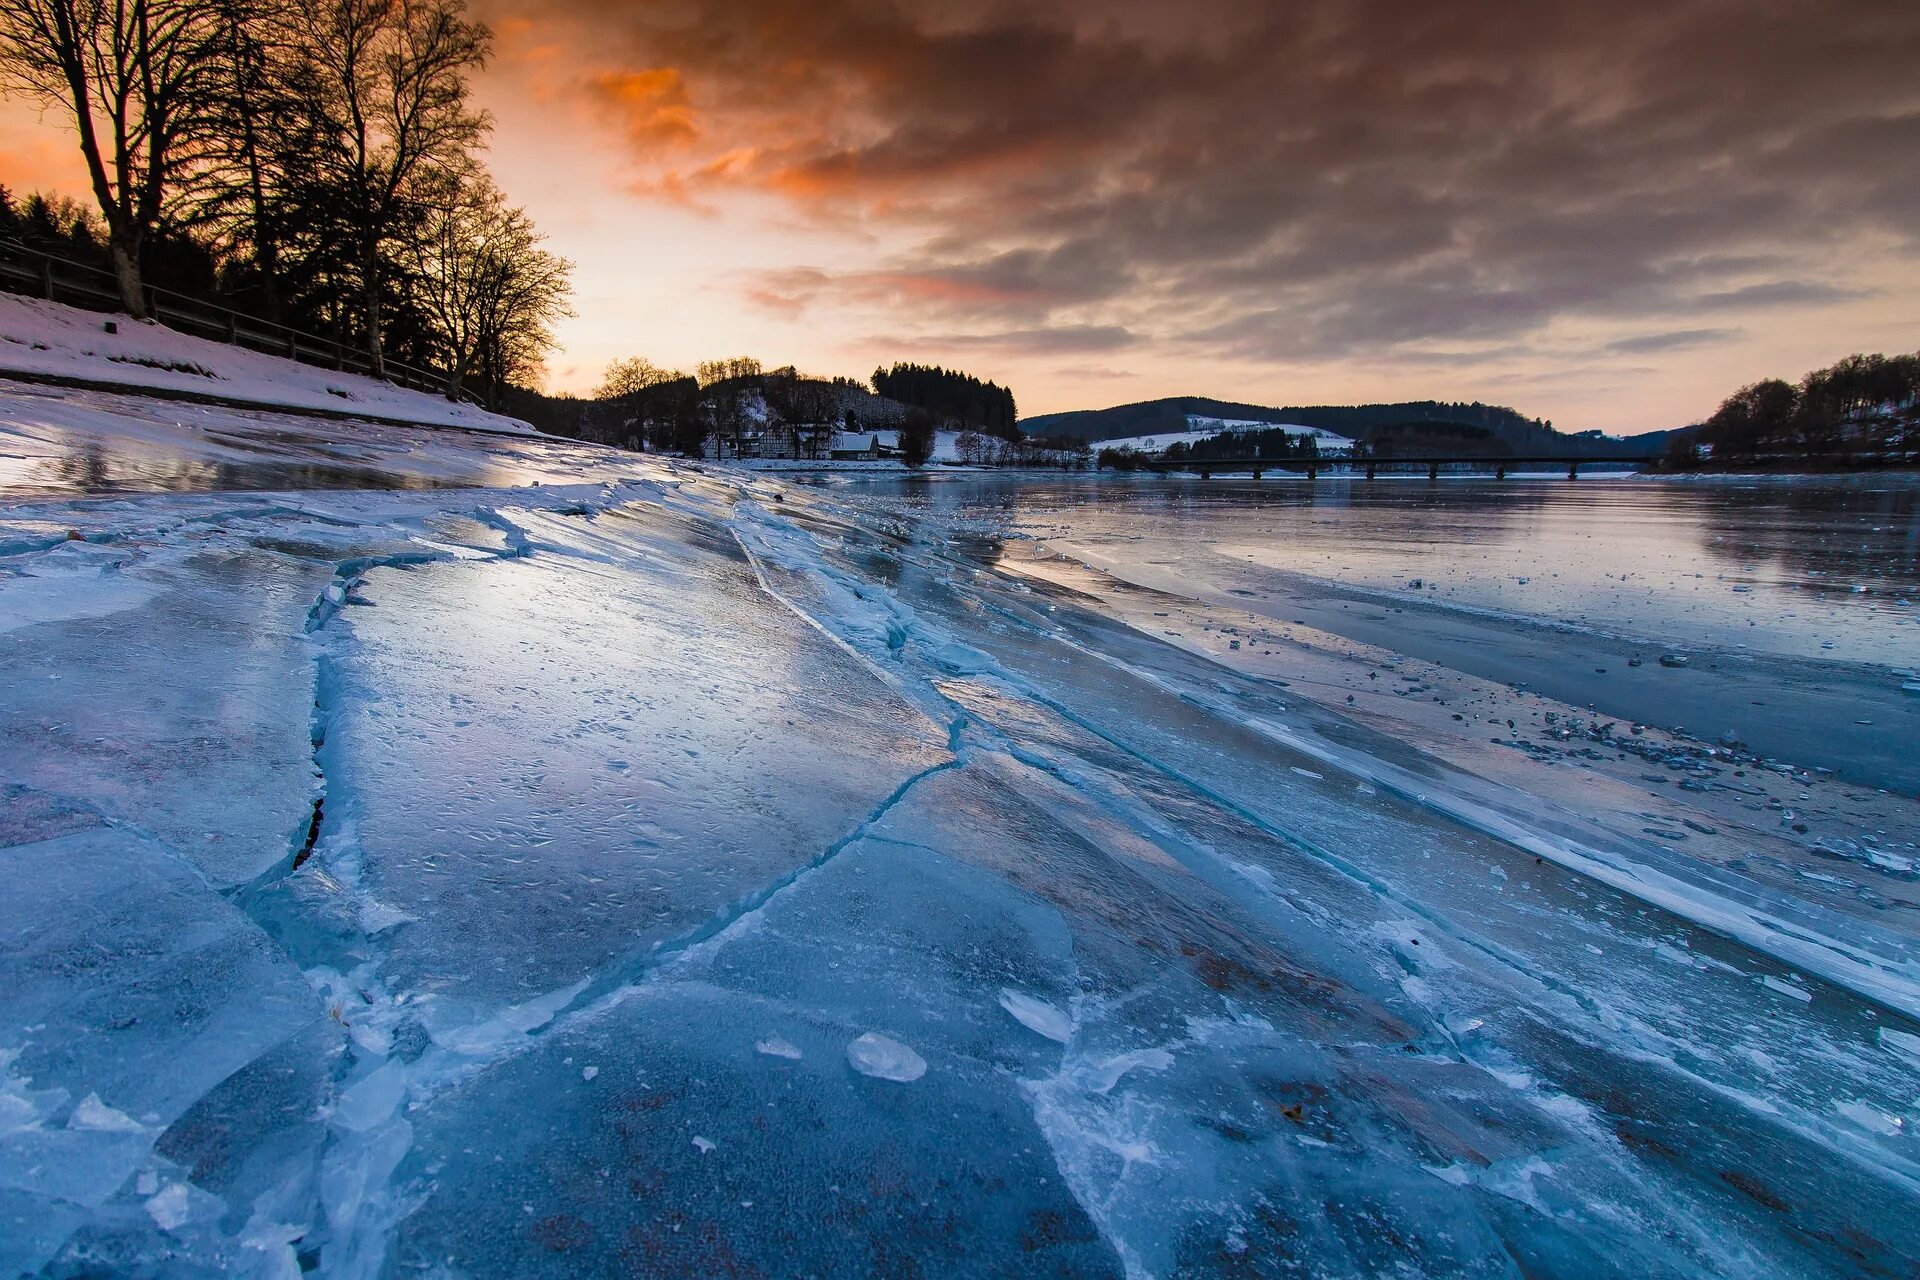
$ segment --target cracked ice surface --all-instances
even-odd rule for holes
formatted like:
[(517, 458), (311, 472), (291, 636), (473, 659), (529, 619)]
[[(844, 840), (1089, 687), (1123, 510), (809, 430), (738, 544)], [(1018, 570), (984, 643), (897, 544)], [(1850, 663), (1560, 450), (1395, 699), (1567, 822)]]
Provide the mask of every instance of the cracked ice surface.
[(7, 1274), (506, 1275), (1768, 1275), (1902, 1273), (1920, 1260), (1920, 1066), (1913, 952), (1903, 941), (1526, 805), (1368, 732), (957, 555), (937, 530), (872, 526), (831, 502), (581, 453), (581, 484), (537, 488), (182, 496), (15, 505), (0, 531), (0, 1062), (0, 1270)]

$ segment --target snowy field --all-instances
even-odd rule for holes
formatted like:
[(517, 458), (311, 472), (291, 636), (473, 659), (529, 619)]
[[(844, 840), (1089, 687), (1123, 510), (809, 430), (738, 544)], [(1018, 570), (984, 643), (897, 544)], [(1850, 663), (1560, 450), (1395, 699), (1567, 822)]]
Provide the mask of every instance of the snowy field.
[[(250, 404), (362, 414), (406, 422), (523, 434), (532, 429), (518, 420), (352, 373), (337, 372), (187, 335), (165, 327), (0, 292), (0, 372), (46, 375), (100, 384), (186, 392)], [(115, 323), (118, 333), (104, 332), (108, 321)]]
[(535, 440), (351, 431), (344, 425), (9, 390), (0, 407), (10, 497), (0, 510), (0, 1125), (0, 1268), (6, 1275), (1390, 1275), (1724, 1277), (1910, 1274), (1920, 1262), (1920, 972), (1911, 934), (1608, 827), (1566, 796), (1547, 804), (1293, 693), (1280, 670), (1240, 670), (988, 553), (979, 527), (825, 488)]

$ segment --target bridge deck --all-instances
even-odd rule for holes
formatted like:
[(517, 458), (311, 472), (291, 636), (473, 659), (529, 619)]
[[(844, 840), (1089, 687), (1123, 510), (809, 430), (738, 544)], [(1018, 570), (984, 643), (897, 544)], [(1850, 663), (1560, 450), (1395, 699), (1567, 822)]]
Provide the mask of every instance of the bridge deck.
[(1531, 466), (1566, 467), (1568, 479), (1575, 478), (1580, 467), (1615, 466), (1645, 466), (1658, 460), (1653, 456), (1601, 457), (1576, 457), (1541, 455), (1523, 455), (1500, 457), (1418, 456), (1366, 456), (1332, 455), (1311, 458), (1258, 458), (1156, 459), (1137, 462), (1134, 469), (1168, 472), (1196, 472), (1206, 479), (1214, 472), (1252, 472), (1256, 479), (1265, 471), (1300, 472), (1314, 478), (1322, 469), (1363, 469), (1370, 480), (1381, 468), (1424, 467), (1436, 479), (1441, 468), (1474, 468), (1503, 478), (1509, 470)]

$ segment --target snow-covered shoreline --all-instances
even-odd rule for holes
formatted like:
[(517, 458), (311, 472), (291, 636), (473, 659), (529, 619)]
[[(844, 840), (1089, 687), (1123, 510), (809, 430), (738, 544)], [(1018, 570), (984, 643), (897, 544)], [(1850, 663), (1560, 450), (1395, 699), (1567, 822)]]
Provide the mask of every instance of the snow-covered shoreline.
[(0, 377), (10, 374), (40, 376), (108, 390), (129, 388), (203, 396), (230, 404), (306, 411), (514, 434), (533, 434), (533, 429), (519, 420), (356, 374), (332, 371), (188, 335), (157, 324), (102, 314), (9, 293), (0, 293)]

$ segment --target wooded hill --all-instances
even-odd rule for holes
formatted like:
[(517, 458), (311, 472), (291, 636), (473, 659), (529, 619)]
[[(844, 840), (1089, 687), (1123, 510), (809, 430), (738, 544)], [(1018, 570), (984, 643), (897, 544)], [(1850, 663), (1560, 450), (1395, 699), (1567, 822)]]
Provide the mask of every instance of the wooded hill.
[(1020, 422), (1025, 432), (1093, 441), (1188, 430), (1188, 417), (1315, 427), (1360, 441), (1398, 444), (1402, 450), (1430, 442), (1444, 451), (1444, 440), (1457, 440), (1473, 453), (1550, 454), (1559, 456), (1602, 457), (1658, 451), (1664, 444), (1665, 432), (1621, 442), (1590, 432), (1571, 434), (1555, 431), (1547, 421), (1529, 418), (1508, 407), (1478, 403), (1423, 401), (1368, 405), (1273, 407), (1223, 401), (1202, 397), (1175, 397), (1102, 409), (1034, 416)]

